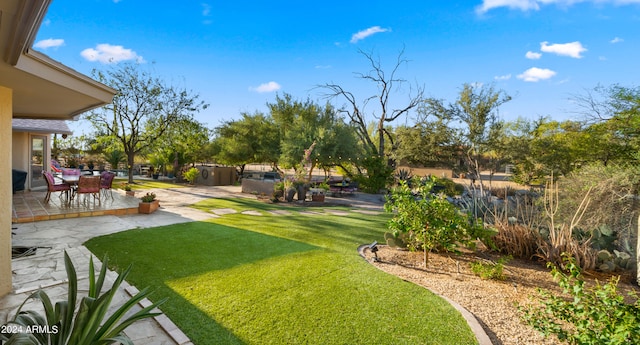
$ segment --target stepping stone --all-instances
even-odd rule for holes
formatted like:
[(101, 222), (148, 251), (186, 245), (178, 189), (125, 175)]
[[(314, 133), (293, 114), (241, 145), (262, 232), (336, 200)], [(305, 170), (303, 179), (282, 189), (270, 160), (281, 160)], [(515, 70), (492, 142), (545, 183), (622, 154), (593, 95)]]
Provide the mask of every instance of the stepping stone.
[(241, 212), (242, 214), (249, 215), (258, 216), (262, 216), (262, 213), (258, 211), (252, 210), (249, 210)]
[(274, 215), (289, 215), (293, 214), (289, 211), (283, 210), (273, 210), (268, 212)]
[(369, 210), (358, 209), (354, 209), (353, 212), (370, 215), (379, 215), (380, 213), (381, 212)]
[(302, 215), (321, 215), (325, 213), (313, 211), (300, 211), (299, 213)]
[(349, 212), (341, 211), (332, 210), (328, 210), (327, 212), (333, 215), (341, 216), (345, 216), (349, 215)]
[(237, 211), (233, 209), (229, 208), (223, 208), (219, 209), (213, 209), (210, 211), (217, 215), (224, 215), (237, 213)]

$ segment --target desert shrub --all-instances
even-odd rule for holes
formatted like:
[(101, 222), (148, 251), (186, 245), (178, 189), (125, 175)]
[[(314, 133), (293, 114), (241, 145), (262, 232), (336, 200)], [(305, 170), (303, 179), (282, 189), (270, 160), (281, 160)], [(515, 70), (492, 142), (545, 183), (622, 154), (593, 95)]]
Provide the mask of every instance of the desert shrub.
[(199, 171), (197, 168), (193, 167), (183, 173), (183, 175), (184, 179), (188, 181), (190, 184), (194, 184), (197, 177), (199, 173)]
[(538, 233), (536, 229), (533, 229), (524, 224), (511, 223), (508, 221), (501, 221), (493, 225), (497, 230), (497, 234), (492, 239), (495, 246), (498, 251), (504, 254), (510, 255), (517, 258), (530, 259), (536, 255), (538, 247)]
[(497, 262), (491, 262), (475, 261), (471, 263), (471, 268), (473, 273), (483, 279), (502, 280), (506, 279), (506, 276), (504, 274), (504, 264), (508, 263), (512, 258), (509, 256), (505, 256), (500, 258)]
[(435, 182), (435, 186), (442, 188), (443, 193), (448, 196), (452, 196), (461, 195), (465, 191), (465, 187), (463, 185), (456, 183), (452, 180), (447, 178), (436, 178)]
[(579, 268), (572, 259), (566, 259), (565, 264), (568, 274), (563, 273), (557, 266), (549, 264), (554, 278), (563, 290), (563, 296), (557, 296), (545, 290), (538, 289), (537, 303), (519, 307), (524, 321), (547, 336), (554, 334), (561, 340), (573, 344), (640, 344), (640, 306), (637, 295), (631, 293), (631, 297), (636, 301), (632, 304), (625, 303), (625, 297), (618, 292), (619, 277), (612, 277), (604, 286), (596, 282), (595, 286), (586, 287)]
[(472, 244), (471, 240), (488, 237), (481, 222), (476, 219), (470, 219), (441, 195), (435, 196), (430, 192), (435, 182), (435, 178), (420, 182), (415, 180), (413, 185), (418, 186), (415, 192), (409, 187), (407, 181), (400, 181), (399, 185), (391, 190), (391, 194), (385, 205), (385, 211), (395, 214), (387, 225), (397, 239), (403, 232), (408, 235), (406, 240), (410, 250), (423, 250), (425, 266), (428, 266), (428, 255), (432, 250), (455, 251), (459, 244)]
[(502, 199), (506, 199), (508, 197), (514, 196), (516, 195), (516, 191), (513, 187), (509, 186), (504, 186), (506, 187), (496, 188), (492, 188), (490, 192), (491, 192), (492, 195)]
[(368, 157), (361, 160), (362, 169), (366, 170), (366, 173), (359, 170), (358, 173), (353, 175), (353, 180), (358, 183), (358, 188), (367, 193), (377, 193), (384, 189), (393, 182), (393, 168), (388, 165), (384, 158), (376, 156)]

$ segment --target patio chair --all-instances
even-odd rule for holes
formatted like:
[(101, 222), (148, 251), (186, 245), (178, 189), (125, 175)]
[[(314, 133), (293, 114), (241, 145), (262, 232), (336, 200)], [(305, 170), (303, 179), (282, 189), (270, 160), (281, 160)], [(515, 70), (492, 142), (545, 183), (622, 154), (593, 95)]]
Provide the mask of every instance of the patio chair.
[(112, 199), (113, 199), (112, 188), (112, 184), (115, 177), (115, 173), (109, 171), (105, 171), (100, 174), (101, 179), (100, 186), (102, 194), (104, 194), (104, 195), (106, 199), (107, 194), (107, 190), (109, 192)]
[(79, 169), (67, 168), (62, 168), (62, 175), (66, 175), (73, 176), (81, 175), (81, 171)]
[(52, 192), (60, 192), (60, 197), (62, 197), (62, 192), (65, 192), (68, 201), (69, 197), (69, 193), (72, 188), (67, 184), (56, 184), (53, 176), (50, 172), (44, 171), (43, 174), (47, 183), (48, 188), (47, 189), (47, 193), (43, 202), (47, 203), (50, 201), (50, 197)]
[(95, 202), (96, 198), (100, 203), (100, 183), (101, 179), (100, 176), (91, 176), (81, 175), (79, 178), (77, 187), (75, 191), (77, 195), (78, 201), (79, 202), (79, 194), (85, 194), (85, 202), (86, 200), (87, 194), (91, 194)]

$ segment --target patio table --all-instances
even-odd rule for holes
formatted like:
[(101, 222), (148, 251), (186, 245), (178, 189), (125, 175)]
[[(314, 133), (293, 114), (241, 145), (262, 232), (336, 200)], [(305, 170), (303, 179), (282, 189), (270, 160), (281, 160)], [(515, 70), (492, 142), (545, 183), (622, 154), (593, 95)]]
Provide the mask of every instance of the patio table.
[(68, 184), (71, 188), (71, 195), (69, 201), (73, 200), (73, 199), (75, 195), (75, 189), (77, 186), (80, 176), (78, 175), (62, 175), (61, 178), (64, 183)]

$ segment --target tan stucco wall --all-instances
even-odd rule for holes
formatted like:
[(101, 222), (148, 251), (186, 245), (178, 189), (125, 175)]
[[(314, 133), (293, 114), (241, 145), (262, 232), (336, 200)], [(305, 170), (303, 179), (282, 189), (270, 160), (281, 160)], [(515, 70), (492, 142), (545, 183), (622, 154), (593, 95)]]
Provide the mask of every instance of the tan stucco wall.
[[(12, 183), (11, 178), (2, 178), (0, 181), (0, 297), (10, 292), (12, 288), (11, 259), (11, 230), (12, 196)], [(12, 90), (0, 85), (0, 162), (8, 162), (12, 161), (12, 102)], [(0, 176), (8, 177), (11, 176), (11, 166), (8, 164), (0, 164)]]
[[(32, 135), (45, 137), (45, 148), (44, 156), (46, 160), (43, 170), (50, 171), (50, 154), (51, 150), (50, 146), (51, 140), (51, 135), (47, 134), (22, 132), (13, 132), (12, 137), (12, 168), (28, 172), (29, 174), (25, 186), (26, 190), (32, 190), (34, 186), (31, 186), (31, 161), (30, 148)], [(46, 187), (40, 187), (36, 189), (43, 189)]]
[(28, 152), (29, 137), (28, 133), (20, 132), (14, 132), (12, 136), (12, 168), (24, 171), (28, 171), (29, 165), (29, 161)]

